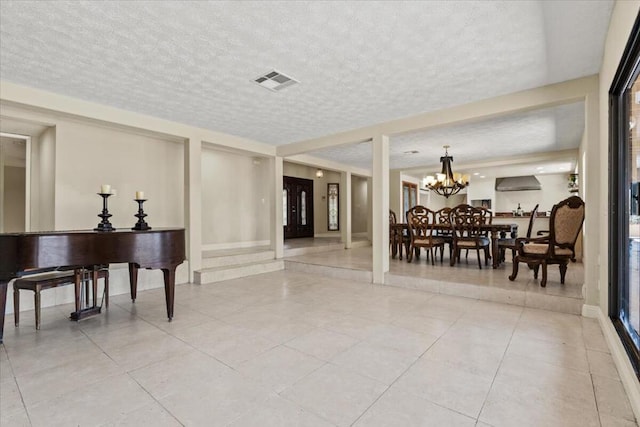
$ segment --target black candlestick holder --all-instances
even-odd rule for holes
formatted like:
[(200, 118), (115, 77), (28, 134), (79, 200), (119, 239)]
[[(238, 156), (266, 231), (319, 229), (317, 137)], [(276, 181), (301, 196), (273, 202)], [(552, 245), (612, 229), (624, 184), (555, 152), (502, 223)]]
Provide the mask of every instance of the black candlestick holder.
[(147, 200), (145, 199), (133, 199), (138, 203), (139, 207), (138, 213), (134, 216), (138, 218), (138, 220), (132, 230), (141, 231), (150, 230), (151, 228), (148, 223), (143, 219), (148, 215), (144, 213), (143, 207), (143, 203)]
[(94, 230), (97, 231), (108, 232), (116, 230), (109, 221), (109, 219), (112, 215), (108, 213), (107, 202), (108, 197), (112, 195), (109, 193), (99, 193), (97, 194), (103, 198), (103, 206), (102, 213), (97, 216), (103, 219)]

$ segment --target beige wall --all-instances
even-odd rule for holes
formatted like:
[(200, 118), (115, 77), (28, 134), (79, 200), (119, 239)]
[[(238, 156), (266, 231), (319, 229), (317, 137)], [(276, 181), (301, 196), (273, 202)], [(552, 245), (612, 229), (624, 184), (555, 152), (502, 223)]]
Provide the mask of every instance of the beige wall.
[(184, 227), (184, 177), (183, 144), (90, 124), (60, 120), (57, 124), (56, 131), (55, 229), (60, 230), (94, 228), (100, 220), (97, 216), (102, 207), (102, 200), (97, 194), (101, 184), (110, 184), (118, 193), (108, 199), (111, 222), (116, 228), (131, 228), (136, 222), (137, 205), (134, 201), (136, 191), (143, 190), (148, 201), (144, 205), (150, 227)]
[(352, 192), (351, 196), (352, 210), (352, 233), (366, 233), (368, 229), (368, 224), (371, 208), (368, 197), (367, 178), (352, 176)]
[(204, 249), (220, 249), (233, 247), (267, 245), (270, 241), (270, 218), (271, 206), (269, 164), (268, 159), (226, 152), (214, 149), (205, 145), (202, 152), (202, 244)]
[(3, 219), (3, 232), (20, 232), (25, 231), (25, 167), (5, 166), (4, 169)]

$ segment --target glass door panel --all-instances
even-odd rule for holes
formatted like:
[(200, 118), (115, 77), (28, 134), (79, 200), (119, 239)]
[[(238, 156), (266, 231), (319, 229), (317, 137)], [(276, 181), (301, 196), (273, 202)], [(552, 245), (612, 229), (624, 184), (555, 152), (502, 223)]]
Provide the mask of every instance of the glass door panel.
[(629, 126), (628, 139), (628, 146), (626, 150), (626, 172), (625, 193), (627, 197), (626, 204), (628, 208), (624, 214), (626, 218), (622, 235), (628, 237), (628, 252), (622, 255), (626, 258), (624, 269), (626, 270), (622, 276), (627, 278), (627, 285), (620, 296), (620, 318), (636, 347), (640, 348), (640, 221), (640, 216), (638, 210), (638, 192), (640, 177), (639, 169), (640, 163), (640, 81), (637, 76), (630, 88), (624, 95)]

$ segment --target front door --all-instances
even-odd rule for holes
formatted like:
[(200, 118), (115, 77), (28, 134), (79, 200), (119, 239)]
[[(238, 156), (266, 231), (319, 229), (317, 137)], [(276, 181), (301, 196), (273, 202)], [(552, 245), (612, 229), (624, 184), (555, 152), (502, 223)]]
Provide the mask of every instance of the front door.
[(314, 237), (313, 214), (313, 180), (283, 176), (283, 214), (284, 238)]

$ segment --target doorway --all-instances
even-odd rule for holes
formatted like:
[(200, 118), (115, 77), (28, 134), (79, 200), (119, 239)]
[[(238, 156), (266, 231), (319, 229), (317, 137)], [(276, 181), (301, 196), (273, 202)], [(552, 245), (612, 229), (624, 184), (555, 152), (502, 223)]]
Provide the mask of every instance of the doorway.
[(284, 176), (283, 179), (283, 215), (284, 239), (307, 237), (314, 237), (314, 219), (313, 214), (314, 210), (313, 199), (313, 180)]

